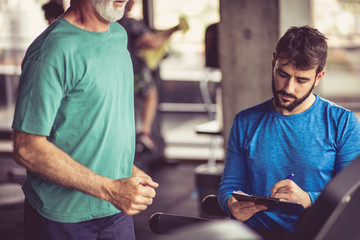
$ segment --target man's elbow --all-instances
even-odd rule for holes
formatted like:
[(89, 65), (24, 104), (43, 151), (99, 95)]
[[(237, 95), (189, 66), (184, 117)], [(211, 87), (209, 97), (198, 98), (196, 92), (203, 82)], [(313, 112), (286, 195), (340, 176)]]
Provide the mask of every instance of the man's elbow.
[(29, 166), (29, 159), (31, 159), (32, 152), (33, 150), (31, 144), (31, 140), (27, 133), (20, 132), (14, 131), (13, 136), (14, 141), (13, 144), (13, 157), (15, 161), (15, 162), (25, 167)]
[(14, 139), (13, 150), (13, 158), (15, 161), (17, 163), (23, 166), (26, 164), (24, 164), (24, 160), (25, 150), (23, 146), (22, 146)]

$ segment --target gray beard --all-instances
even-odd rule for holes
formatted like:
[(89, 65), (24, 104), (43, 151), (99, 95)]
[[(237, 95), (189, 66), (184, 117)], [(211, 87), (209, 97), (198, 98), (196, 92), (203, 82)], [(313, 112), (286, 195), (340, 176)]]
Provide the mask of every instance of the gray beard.
[(99, 14), (101, 17), (110, 22), (114, 22), (122, 18), (124, 14), (125, 9), (125, 5), (121, 8), (114, 9), (111, 4), (114, 2), (111, 0), (104, 1), (102, 0), (90, 0), (95, 9)]

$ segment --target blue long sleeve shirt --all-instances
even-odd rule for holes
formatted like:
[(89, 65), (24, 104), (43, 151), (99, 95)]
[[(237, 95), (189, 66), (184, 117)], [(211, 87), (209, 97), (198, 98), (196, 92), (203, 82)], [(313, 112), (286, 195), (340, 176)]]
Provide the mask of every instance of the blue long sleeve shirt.
[[(336, 105), (317, 96), (313, 106), (300, 114), (290, 115), (283, 115), (276, 112), (273, 108), (270, 100), (236, 114), (228, 141), (225, 166), (223, 176), (219, 187), (218, 198), (221, 207), (230, 215), (227, 203), (232, 191), (240, 190), (249, 194), (264, 195), (269, 195), (271, 189), (275, 183), (283, 179), (291, 173), (295, 174), (293, 180), (298, 186), (309, 194), (312, 204), (316, 199), (322, 190), (332, 177), (348, 165), (354, 158), (360, 154), (360, 125), (358, 120), (352, 112)], [(245, 222), (252, 227), (274, 230), (285, 230), (292, 231), (299, 217), (268, 211), (257, 212), (253, 217)]]

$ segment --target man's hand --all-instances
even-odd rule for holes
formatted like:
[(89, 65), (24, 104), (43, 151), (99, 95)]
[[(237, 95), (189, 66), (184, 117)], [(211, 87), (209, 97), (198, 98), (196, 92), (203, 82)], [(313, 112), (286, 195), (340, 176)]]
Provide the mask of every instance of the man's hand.
[(311, 206), (311, 202), (310, 197), (307, 192), (303, 191), (294, 181), (290, 180), (283, 180), (278, 182), (272, 187), (271, 192), (271, 197), (278, 198), (288, 201), (296, 202), (304, 206), (304, 208), (307, 208)]
[(113, 204), (117, 208), (127, 215), (134, 215), (146, 209), (148, 205), (151, 205), (156, 194), (155, 190), (158, 186), (158, 183), (154, 182), (149, 176), (144, 173), (138, 175), (132, 176), (128, 178), (116, 180), (113, 183), (110, 187), (109, 194), (109, 198), (106, 200)]
[(234, 218), (241, 221), (245, 221), (252, 217), (256, 212), (262, 211), (267, 209), (267, 207), (263, 205), (255, 204), (254, 202), (238, 201), (233, 197), (228, 198), (228, 206), (231, 213)]

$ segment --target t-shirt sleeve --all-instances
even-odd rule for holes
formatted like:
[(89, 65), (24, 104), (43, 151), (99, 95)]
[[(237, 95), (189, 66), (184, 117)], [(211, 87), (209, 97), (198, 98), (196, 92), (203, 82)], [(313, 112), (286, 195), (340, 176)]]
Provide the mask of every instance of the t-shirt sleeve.
[(344, 168), (354, 159), (360, 154), (360, 149), (359, 145), (360, 141), (360, 124), (358, 120), (355, 115), (351, 112), (347, 112), (347, 114), (340, 119), (339, 124), (337, 138), (337, 142), (336, 165), (336, 173), (340, 172)]
[(246, 176), (247, 176), (245, 159), (243, 151), (239, 147), (239, 137), (240, 133), (238, 125), (238, 115), (235, 119), (229, 135), (228, 145), (226, 151), (226, 157), (224, 171), (220, 184), (218, 192), (218, 200), (221, 208), (231, 216), (227, 203), (228, 199), (231, 197), (231, 192), (239, 190), (246, 192), (247, 191), (246, 184), (247, 181)]
[(12, 127), (15, 130), (21, 131), (33, 134), (48, 136), (52, 129), (57, 112), (65, 93), (65, 88), (62, 80), (62, 72), (50, 65), (37, 61), (29, 61), (23, 65), (22, 73), (20, 78), (18, 94), (13, 124)]

